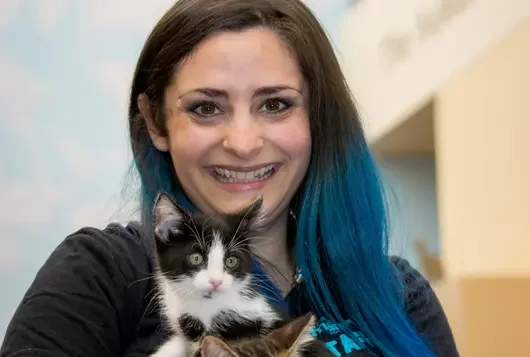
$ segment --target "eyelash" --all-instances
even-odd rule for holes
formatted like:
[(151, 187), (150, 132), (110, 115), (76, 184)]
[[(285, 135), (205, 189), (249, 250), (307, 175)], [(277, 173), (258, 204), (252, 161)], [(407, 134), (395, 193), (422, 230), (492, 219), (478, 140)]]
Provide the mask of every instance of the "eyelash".
[[(216, 110), (220, 110), (222, 114), (223, 113), (215, 102), (203, 100), (203, 101), (196, 102), (187, 107), (187, 111), (196, 116), (203, 118), (210, 118), (220, 114), (215, 113)], [(285, 107), (273, 112), (268, 112), (269, 115), (278, 115), (284, 112), (292, 107), (293, 103), (290, 101), (285, 99), (273, 97), (267, 99), (260, 105), (260, 109), (271, 101), (277, 101)], [(205, 105), (213, 105), (214, 107), (214, 114), (208, 115), (204, 115), (197, 112), (197, 108), (198, 109)]]

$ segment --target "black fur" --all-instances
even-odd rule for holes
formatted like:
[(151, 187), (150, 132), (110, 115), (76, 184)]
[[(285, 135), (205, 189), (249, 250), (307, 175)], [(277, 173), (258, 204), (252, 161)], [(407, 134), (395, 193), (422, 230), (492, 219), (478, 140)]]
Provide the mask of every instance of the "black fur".
[(206, 330), (204, 324), (198, 319), (188, 314), (184, 314), (179, 320), (179, 325), (182, 332), (186, 338), (190, 341), (199, 341), (201, 337), (205, 335)]

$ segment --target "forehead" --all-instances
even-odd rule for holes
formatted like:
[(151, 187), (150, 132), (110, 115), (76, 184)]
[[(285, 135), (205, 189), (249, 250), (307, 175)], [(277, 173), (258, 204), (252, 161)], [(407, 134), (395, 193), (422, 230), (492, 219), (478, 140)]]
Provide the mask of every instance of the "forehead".
[(181, 94), (202, 87), (222, 88), (228, 91), (244, 91), (266, 86), (288, 85), (296, 88), (302, 86), (302, 77), (295, 57), (285, 42), (274, 32), (265, 28), (258, 27), (240, 31), (225, 31), (215, 34), (201, 42), (188, 58), (179, 65), (173, 82)]

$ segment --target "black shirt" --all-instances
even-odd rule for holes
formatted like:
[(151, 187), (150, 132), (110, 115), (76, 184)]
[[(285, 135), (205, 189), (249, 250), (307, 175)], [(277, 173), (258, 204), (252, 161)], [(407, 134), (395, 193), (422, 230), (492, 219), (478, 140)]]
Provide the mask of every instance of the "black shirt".
[[(85, 228), (66, 238), (51, 255), (36, 276), (9, 324), (1, 349), (1, 357), (39, 356), (44, 357), (103, 357), (107, 356), (146, 357), (164, 340), (158, 308), (154, 302), (153, 268), (137, 225), (129, 224), (126, 228), (114, 223), (103, 230)], [(429, 342), (437, 356), (450, 357), (458, 356), (453, 337), (443, 310), (428, 282), (402, 258), (391, 258), (407, 287), (407, 312), (417, 329)], [(313, 333), (326, 343), (336, 356), (369, 356), (364, 347), (367, 342), (360, 336), (355, 340), (342, 335), (333, 324), (323, 321)], [(293, 291), (288, 300), (298, 300)]]

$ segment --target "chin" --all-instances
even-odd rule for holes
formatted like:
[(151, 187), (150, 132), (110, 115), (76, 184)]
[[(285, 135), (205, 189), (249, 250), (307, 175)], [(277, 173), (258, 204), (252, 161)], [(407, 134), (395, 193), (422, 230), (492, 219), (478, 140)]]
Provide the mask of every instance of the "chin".
[(236, 213), (249, 207), (258, 197), (263, 196), (264, 201), (262, 209), (262, 212), (267, 215), (272, 213), (282, 202), (273, 201), (268, 197), (272, 196), (266, 192), (250, 192), (240, 195), (232, 195), (221, 202), (217, 202), (216, 207), (219, 211), (217, 212), (230, 213)]

